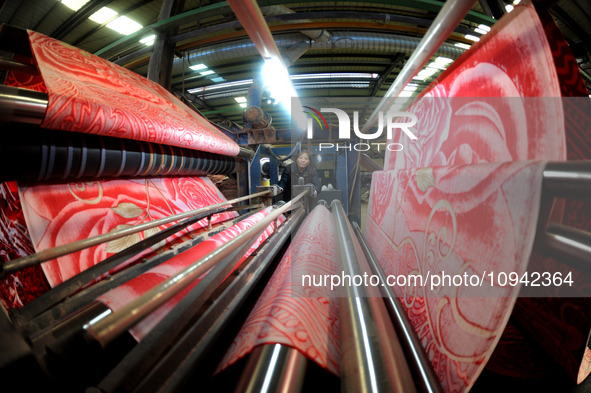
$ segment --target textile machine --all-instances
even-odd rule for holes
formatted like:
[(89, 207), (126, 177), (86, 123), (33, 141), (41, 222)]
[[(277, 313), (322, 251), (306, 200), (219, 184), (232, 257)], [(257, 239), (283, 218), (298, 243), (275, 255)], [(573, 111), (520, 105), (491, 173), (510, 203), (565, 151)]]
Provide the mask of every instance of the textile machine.
[[(0, 376), (19, 381), (19, 388), (96, 393), (206, 391), (269, 392), (327, 391), (366, 392), (468, 392), (486, 367), (502, 370), (508, 333), (530, 334), (572, 374), (574, 349), (559, 345), (564, 330), (586, 335), (589, 325), (562, 320), (539, 297), (591, 295), (579, 286), (587, 277), (591, 236), (572, 222), (576, 212), (591, 212), (587, 203), (574, 205), (563, 198), (588, 199), (591, 169), (585, 149), (589, 140), (588, 97), (563, 99), (582, 87), (558, 72), (553, 58), (558, 40), (545, 39), (556, 32), (525, 0), (407, 108), (420, 115), (416, 143), (402, 135), (393, 142), (410, 147), (399, 154), (386, 152), (383, 168), (360, 154), (354, 164), (334, 151), (340, 199), (311, 201), (309, 185), (294, 186), (292, 201), (275, 203), (278, 155), (271, 146), (262, 145), (254, 151), (242, 147), (157, 84), (102, 59), (35, 32), (1, 26), (0, 43), (15, 56), (0, 62), (7, 75), (0, 88), (0, 123), (6, 135), (0, 146), (1, 295), (4, 306), (0, 321)], [(471, 8), (474, 1), (448, 0), (417, 48), (361, 131), (368, 132)], [(254, 1), (228, 1), (261, 53), (279, 54), (276, 46)], [(374, 170), (366, 226), (362, 231), (353, 209), (360, 165)], [(237, 189), (225, 195), (215, 186), (213, 175), (234, 177)], [(552, 271), (551, 290), (536, 291), (529, 281)], [(591, 381), (583, 371), (578, 391), (588, 389)], [(259, 187), (262, 174), (276, 180)], [(564, 318), (570, 306), (558, 299)], [(455, 284), (458, 277), (471, 285)], [(508, 285), (513, 272), (519, 279)], [(538, 74), (528, 73), (533, 63)]]

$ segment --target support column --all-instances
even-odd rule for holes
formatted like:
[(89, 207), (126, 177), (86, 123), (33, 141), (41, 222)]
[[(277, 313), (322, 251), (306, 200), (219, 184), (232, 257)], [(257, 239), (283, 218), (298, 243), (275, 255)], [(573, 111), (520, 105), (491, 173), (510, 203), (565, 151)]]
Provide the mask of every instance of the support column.
[[(176, 34), (177, 28), (174, 29), (155, 33), (157, 34), (149, 64), (147, 78), (170, 90), (175, 46), (169, 39)], [(185, 0), (164, 0), (160, 11), (159, 20), (167, 19), (183, 11)]]

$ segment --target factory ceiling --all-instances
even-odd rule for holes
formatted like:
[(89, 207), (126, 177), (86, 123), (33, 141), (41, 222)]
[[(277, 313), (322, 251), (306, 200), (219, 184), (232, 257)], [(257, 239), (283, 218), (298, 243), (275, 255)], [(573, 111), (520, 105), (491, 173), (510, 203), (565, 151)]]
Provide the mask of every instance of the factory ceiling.
[[(0, 9), (0, 22), (37, 31), (98, 55), (145, 76), (147, 72), (155, 34), (167, 31), (175, 49), (171, 90), (188, 101), (209, 120), (217, 123), (227, 120), (241, 125), (247, 91), (259, 74), (263, 60), (226, 1), (185, 0), (183, 9), (170, 18), (160, 18), (162, 1), (132, 0), (66, 0), (7, 0)], [(259, 0), (259, 5), (285, 61), (298, 95), (314, 105), (322, 97), (361, 97), (376, 104), (388, 89), (437, 14), (443, 3), (435, 0), (391, 0), (319, 1)], [(551, 3), (550, 11), (567, 39), (584, 74), (587, 86), (591, 88), (591, 3), (586, 0), (559, 0)], [(504, 0), (479, 0), (436, 55), (454, 60), (491, 27), (501, 14), (510, 11), (513, 3)], [(289, 118), (266, 91), (260, 106), (273, 117), (273, 126), (278, 129), (289, 129)], [(441, 70), (414, 81), (405, 94), (415, 96), (442, 71)], [(434, 64), (442, 70), (447, 66), (444, 61)], [(120, 27), (128, 30), (123, 33), (117, 31), (117, 21)]]

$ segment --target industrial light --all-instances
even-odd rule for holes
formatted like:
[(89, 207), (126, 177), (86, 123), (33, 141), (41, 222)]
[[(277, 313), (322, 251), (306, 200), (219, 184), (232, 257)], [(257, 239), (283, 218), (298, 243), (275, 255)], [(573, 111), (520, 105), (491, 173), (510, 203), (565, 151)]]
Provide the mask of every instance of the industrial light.
[(431, 68), (440, 69), (442, 70), (446, 68), (446, 65), (442, 63), (435, 62), (431, 62), (427, 67)]
[(469, 48), (470, 50), (470, 45), (468, 45), (464, 43), (455, 43), (454, 45), (457, 47), (468, 50)]
[(440, 56), (435, 59), (435, 62), (443, 64), (448, 64), (453, 62), (453, 59), (445, 57)]
[(205, 76), (210, 75), (216, 73), (212, 70), (208, 70), (200, 72), (200, 75)]
[(235, 87), (249, 85), (253, 83), (253, 79), (246, 79), (248, 80), (243, 80), (224, 83), (219, 83), (215, 85), (211, 85), (202, 87), (192, 88), (187, 91), (192, 94), (197, 94), (207, 92), (213, 90), (215, 90)]
[(156, 35), (150, 35), (140, 40), (140, 43), (142, 43), (146, 45), (146, 46), (150, 46), (154, 44), (156, 37)]
[(280, 59), (273, 57), (265, 60), (262, 69), (262, 75), (264, 82), (264, 84), (270, 92), (271, 97), (276, 98), (289, 112), (291, 107), (291, 97), (298, 97), (292, 83), (287, 69)]
[(143, 26), (140, 24), (125, 16), (121, 16), (106, 25), (107, 27), (124, 35), (128, 35), (140, 30)]
[(189, 68), (196, 71), (209, 68), (206, 65), (201, 63), (202, 64), (200, 64), (189, 66)]
[(103, 7), (97, 11), (90, 16), (89, 19), (97, 23), (102, 24), (113, 18), (118, 15), (118, 13), (112, 9), (108, 7)]
[(318, 73), (316, 74), (299, 74), (290, 76), (291, 80), (319, 79), (331, 79), (335, 78), (342, 79), (348, 78), (369, 79), (376, 79), (380, 76), (375, 73)]
[(242, 108), (246, 108), (247, 107), (247, 103), (241, 103), (238, 105)]
[(217, 77), (210, 79), (214, 82), (219, 83), (219, 82), (223, 82), (226, 80), (222, 77)]
[(514, 10), (514, 6), (510, 4), (506, 4), (508, 5), (505, 5), (505, 8), (508, 13), (509, 13)]
[(246, 97), (241, 96), (239, 97), (234, 97), (235, 101), (239, 103), (246, 103), (247, 101)]
[(85, 5), (90, 0), (61, 0), (62, 4), (63, 4), (74, 11), (77, 11)]
[(480, 42), (480, 38), (473, 35), (467, 34), (465, 36), (466, 39), (478, 42), (479, 40)]
[(484, 30), (479, 28), (475, 28), (474, 31), (482, 35), (488, 34), (486, 33), (488, 32)]
[[(487, 32), (488, 32), (492, 29), (488, 26), (483, 24), (480, 24), (478, 27), (478, 28), (483, 30)], [(518, 1), (520, 0), (516, 0)]]
[(403, 88), (403, 91), (407, 91), (412, 92), (417, 90), (418, 86), (419, 85), (411, 83), (409, 84)]
[(522, 1), (520, 0), (514, 0), (513, 3), (513, 5), (517, 5)]
[(412, 91), (406, 91), (404, 90), (399, 93), (398, 97), (411, 97), (413, 93)]

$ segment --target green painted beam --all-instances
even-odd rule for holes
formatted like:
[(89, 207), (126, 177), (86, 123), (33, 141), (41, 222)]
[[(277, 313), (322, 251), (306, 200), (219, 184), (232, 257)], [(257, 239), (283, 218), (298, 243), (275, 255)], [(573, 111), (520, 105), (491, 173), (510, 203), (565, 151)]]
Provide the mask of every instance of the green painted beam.
[(98, 56), (99, 56), (112, 49), (129, 41), (137, 41), (139, 37), (154, 31), (165, 30), (187, 23), (198, 18), (202, 18), (219, 14), (225, 9), (230, 9), (226, 1), (214, 4), (213, 4), (188, 11), (157, 22), (151, 25), (147, 26), (136, 32), (126, 36), (93, 53)]
[[(433, 0), (356, 0), (348, 3), (349, 6), (352, 2), (365, 3), (384, 4), (418, 9), (438, 13), (443, 6), (444, 2)], [(308, 3), (326, 3), (326, 0), (274, 0), (259, 0), (257, 2), (260, 7), (275, 5), (297, 4)], [(496, 20), (478, 12), (469, 11), (464, 19), (474, 23), (491, 25), (495, 23)]]
[[(112, 49), (129, 41), (136, 41), (144, 35), (155, 31), (166, 30), (189, 22), (198, 18), (202, 18), (219, 14), (219, 13), (231, 10), (226, 1), (223, 2), (217, 3), (191, 10), (157, 22), (122, 38), (114, 42), (95, 52), (95, 55), (100, 56)], [(433, 0), (355, 0), (355, 2), (364, 3), (371, 3), (393, 5), (419, 9), (438, 13), (443, 6), (444, 2)], [(485, 15), (470, 10), (464, 19), (474, 23), (492, 25), (497, 21)], [(258, 3), (260, 7), (272, 5), (281, 5), (299, 3), (300, 5), (303, 1), (285, 0), (260, 0)], [(304, 0), (308, 3), (325, 3), (325, 0)]]

